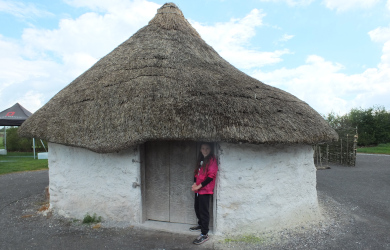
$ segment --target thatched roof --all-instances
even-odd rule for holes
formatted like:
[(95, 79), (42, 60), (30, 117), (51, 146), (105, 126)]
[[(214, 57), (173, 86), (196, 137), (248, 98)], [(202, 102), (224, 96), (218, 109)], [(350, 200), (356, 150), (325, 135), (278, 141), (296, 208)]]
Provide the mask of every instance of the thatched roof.
[(160, 8), (154, 18), (144, 27), (64, 88), (22, 125), (19, 131), (21, 136), (43, 138), (51, 142), (85, 148), (102, 153), (118, 151), (150, 140), (182, 140), (240, 142), (256, 144), (267, 143), (296, 143), (311, 144), (339, 138), (335, 132), (320, 115), (307, 104), (289, 93), (265, 84), (245, 74), (231, 65), (206, 43), (189, 23), (175, 4), (167, 3)]

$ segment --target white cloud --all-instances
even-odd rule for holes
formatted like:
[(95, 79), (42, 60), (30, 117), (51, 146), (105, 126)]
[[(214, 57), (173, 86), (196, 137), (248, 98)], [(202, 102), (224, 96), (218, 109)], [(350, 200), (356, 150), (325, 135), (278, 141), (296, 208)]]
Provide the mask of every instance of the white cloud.
[(302, 100), (306, 102), (320, 113), (325, 114), (331, 111), (342, 114), (349, 112), (353, 108), (360, 107), (367, 108), (376, 105), (382, 105), (390, 110), (390, 104), (389, 100), (390, 92), (390, 27), (379, 27), (367, 33), (373, 42), (383, 43), (382, 54), (380, 61), (376, 67), (367, 69), (361, 73), (355, 74), (346, 74), (342, 71), (346, 68), (340, 64), (326, 60), (322, 57), (315, 55), (308, 56), (304, 64), (295, 68), (288, 69), (284, 68), (266, 72), (259, 69), (254, 71), (252, 76), (266, 83), (284, 90), (295, 95)]
[[(154, 16), (159, 5), (145, 1), (136, 1), (132, 2), (126, 1), (117, 1), (116, 5), (111, 2), (106, 6), (107, 1), (91, 1), (91, 3), (88, 7), (102, 9), (107, 6), (106, 12), (102, 14), (91, 12), (86, 13), (75, 19), (62, 19), (59, 24), (59, 28), (52, 30), (42, 30), (34, 28), (26, 29), (23, 34), (23, 40), (36, 51), (51, 51), (61, 56), (78, 53), (87, 54), (97, 59), (108, 53), (149, 21)], [(90, 1), (77, 1), (78, 6), (89, 3)]]
[(381, 69), (386, 69), (390, 68), (390, 41), (387, 41), (384, 45), (382, 51), (383, 53), (381, 57), (381, 63), (377, 66)]
[(34, 112), (44, 105), (44, 97), (43, 93), (35, 91), (29, 91), (22, 96), (14, 99), (13, 103), (18, 103), (22, 105), (24, 107), (31, 112)]
[(32, 17), (35, 16), (40, 17), (49, 16), (53, 16), (53, 14), (47, 11), (37, 8), (34, 4), (30, 3), (24, 4), (26, 3), (21, 2), (13, 1), (0, 0), (0, 12), (5, 12), (20, 18)]
[(373, 7), (373, 6), (381, 1), (382, 0), (323, 0), (323, 4), (328, 8), (332, 10), (342, 11), (346, 11), (352, 9), (356, 9), (360, 8), (365, 9)]
[(280, 41), (278, 42), (286, 42), (294, 37), (294, 35), (292, 35), (284, 34), (282, 38), (278, 40)]
[(262, 2), (284, 2), (288, 4), (290, 6), (307, 5), (311, 4), (314, 0), (259, 0)]
[(379, 27), (369, 32), (368, 33), (372, 41), (380, 43), (383, 43), (382, 53), (380, 65), (379, 63), (378, 68), (383, 69), (390, 68), (390, 27)]
[(378, 67), (365, 70), (363, 73), (350, 75), (342, 73), (344, 66), (339, 64), (328, 61), (321, 57), (314, 55), (308, 56), (305, 64), (296, 68), (288, 69), (284, 68), (268, 72), (264, 72), (260, 70), (254, 72), (252, 76), (268, 84), (282, 89), (296, 96), (307, 103), (319, 112), (324, 114), (333, 111), (343, 114), (349, 112), (350, 108), (363, 107), (371, 107), (377, 104), (389, 104), (388, 99), (390, 95), (390, 41), (388, 45), (384, 47), (384, 55), (381, 62)]
[[(65, 82), (70, 80), (66, 71), (62, 66), (50, 60), (39, 58), (32, 60), (27, 60), (24, 55), (24, 47), (16, 41), (12, 40), (8, 40), (1, 36), (0, 37), (0, 107), (7, 107), (11, 106), (17, 102), (20, 102), (24, 107), (33, 112), (43, 104), (42, 101), (44, 97), (49, 98), (59, 90), (57, 86), (63, 86), (67, 83)], [(38, 97), (35, 100), (32, 96)], [(44, 95), (48, 93), (48, 97)]]
[(369, 32), (368, 33), (372, 41), (376, 42), (383, 43), (390, 40), (390, 27), (379, 27)]
[(265, 15), (262, 11), (255, 9), (242, 19), (231, 19), (230, 21), (222, 23), (217, 23), (211, 26), (206, 25), (193, 21), (191, 23), (195, 29), (199, 32), (203, 39), (217, 51), (221, 56), (234, 65), (239, 68), (246, 69), (277, 63), (282, 61), (281, 56), (285, 54), (290, 53), (287, 49), (274, 51), (275, 52), (263, 52), (249, 47), (249, 40), (256, 35), (256, 28), (261, 27), (263, 24), (262, 20)]
[(135, 32), (143, 26), (154, 16), (159, 5), (145, 0), (138, 0), (134, 1), (116, 1), (113, 6), (111, 0), (109, 5), (106, 1), (73, 1), (79, 6), (98, 9), (99, 13), (93, 12), (86, 13), (75, 19), (62, 19), (57, 29), (44, 29), (30, 28), (23, 30), (22, 40), (8, 40), (0, 35), (0, 107), (8, 107), (18, 101), (26, 108), (33, 112), (41, 105), (48, 101), (55, 94), (79, 75), (90, 67), (99, 59), (128, 38)]

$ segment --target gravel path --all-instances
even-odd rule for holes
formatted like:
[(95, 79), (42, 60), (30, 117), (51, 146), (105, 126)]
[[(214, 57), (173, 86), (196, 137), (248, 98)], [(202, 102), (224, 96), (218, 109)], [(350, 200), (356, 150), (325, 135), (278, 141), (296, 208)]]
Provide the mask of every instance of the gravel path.
[[(33, 171), (29, 172), (24, 172), (4, 175), (0, 175), (0, 214), (2, 210), (11, 204), (19, 201), (29, 197), (33, 195), (42, 193), (45, 187), (49, 185), (48, 175), (48, 171)], [(4, 218), (0, 218), (1, 222)]]
[(390, 249), (390, 156), (372, 155), (358, 155), (357, 167), (331, 166), (331, 169), (317, 171), (317, 186), (320, 205), (325, 219), (310, 226), (300, 227), (293, 230), (285, 230), (278, 232), (265, 233), (254, 238), (244, 239), (237, 243), (233, 237), (229, 241), (215, 237), (201, 246), (196, 246), (191, 243), (195, 236), (174, 234), (131, 227), (121, 228), (104, 228), (104, 223), (101, 228), (94, 229), (89, 225), (83, 225), (78, 221), (74, 221), (51, 215), (46, 216), (36, 212), (45, 204), (44, 189), (48, 184), (48, 178), (47, 171), (17, 173), (0, 176), (0, 238), (0, 249), (200, 249), (353, 249)]

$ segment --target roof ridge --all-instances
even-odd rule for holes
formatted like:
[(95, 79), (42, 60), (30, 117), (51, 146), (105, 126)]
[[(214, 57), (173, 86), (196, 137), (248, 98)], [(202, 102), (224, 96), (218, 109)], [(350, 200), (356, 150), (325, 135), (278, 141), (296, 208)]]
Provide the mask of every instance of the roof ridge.
[(161, 28), (168, 30), (178, 30), (192, 35), (200, 38), (199, 33), (195, 30), (184, 16), (181, 10), (173, 3), (167, 3), (158, 9), (156, 14), (153, 19), (149, 21), (149, 25), (156, 25)]

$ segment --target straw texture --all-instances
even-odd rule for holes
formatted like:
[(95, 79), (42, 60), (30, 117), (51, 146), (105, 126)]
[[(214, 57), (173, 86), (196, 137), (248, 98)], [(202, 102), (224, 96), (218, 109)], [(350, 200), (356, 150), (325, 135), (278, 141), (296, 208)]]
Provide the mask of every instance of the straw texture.
[(197, 32), (189, 23), (174, 3), (167, 3), (161, 7), (155, 17), (144, 27), (64, 88), (45, 105), (24, 122), (19, 131), (21, 136), (43, 138), (51, 142), (85, 148), (101, 153), (114, 152), (148, 141), (157, 140), (185, 140), (239, 142), (256, 144), (265, 143), (296, 143), (311, 144), (338, 139), (338, 135), (319, 114), (304, 102), (284, 91), (267, 85), (241, 72), (219, 56), (217, 52), (203, 41)]

